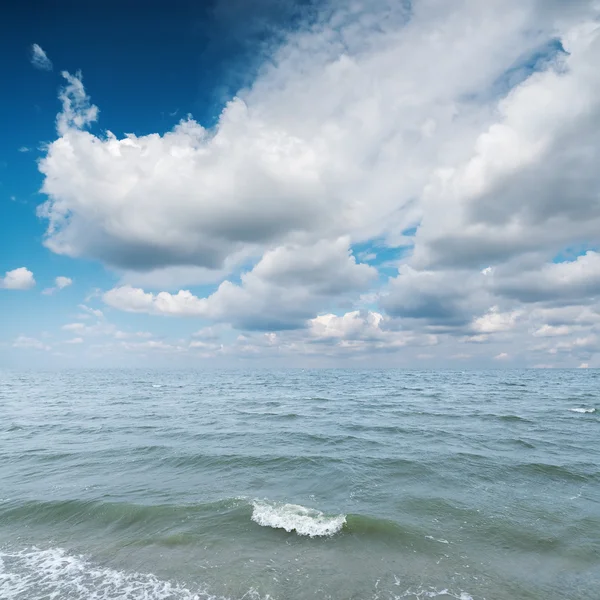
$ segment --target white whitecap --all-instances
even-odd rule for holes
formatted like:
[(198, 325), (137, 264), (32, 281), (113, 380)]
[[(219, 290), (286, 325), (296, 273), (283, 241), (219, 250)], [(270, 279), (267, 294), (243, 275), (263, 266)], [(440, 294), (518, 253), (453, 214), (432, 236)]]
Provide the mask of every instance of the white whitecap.
[(445, 544), (450, 544), (450, 542), (444, 539), (439, 539), (432, 537), (434, 536), (427, 535), (429, 536), (425, 536), (426, 539), (440, 543)]
[(163, 387), (162, 384), (152, 384), (152, 387), (155, 388), (159, 388)]
[(577, 407), (576, 408), (572, 408), (568, 409), (572, 412), (581, 413), (594, 413), (596, 412), (596, 408), (589, 408)]
[(263, 501), (254, 501), (253, 506), (252, 520), (261, 526), (284, 530), (288, 532), (294, 531), (299, 535), (312, 537), (331, 536), (340, 531), (346, 522), (346, 515), (328, 516), (318, 510), (304, 507), (300, 505), (280, 503), (274, 503)]
[[(439, 590), (431, 588), (427, 589), (421, 588), (417, 590), (410, 588), (399, 596), (395, 596), (395, 598), (413, 598), (415, 597), (419, 599), (424, 598), (436, 598), (440, 596), (450, 597), (459, 600), (473, 600), (473, 597), (469, 594), (465, 592), (461, 592), (457, 595), (446, 588)], [(395, 575), (396, 585), (399, 585), (399, 580)]]

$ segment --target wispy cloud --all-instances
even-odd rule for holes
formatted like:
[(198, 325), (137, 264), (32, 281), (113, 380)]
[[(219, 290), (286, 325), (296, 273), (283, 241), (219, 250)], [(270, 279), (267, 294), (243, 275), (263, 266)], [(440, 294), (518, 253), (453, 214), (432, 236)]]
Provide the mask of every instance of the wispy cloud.
[(49, 346), (37, 339), (21, 335), (17, 337), (14, 341), (12, 345), (15, 348), (27, 349), (44, 350), (51, 350), (51, 346)]
[(48, 57), (45, 51), (39, 45), (34, 43), (31, 48), (31, 62), (33, 66), (41, 70), (50, 71), (53, 69), (53, 65), (51, 61)]
[(45, 295), (51, 295), (57, 291), (59, 291), (73, 284), (73, 280), (71, 278), (62, 276), (58, 276), (55, 280), (55, 286), (53, 287), (44, 289), (42, 293)]

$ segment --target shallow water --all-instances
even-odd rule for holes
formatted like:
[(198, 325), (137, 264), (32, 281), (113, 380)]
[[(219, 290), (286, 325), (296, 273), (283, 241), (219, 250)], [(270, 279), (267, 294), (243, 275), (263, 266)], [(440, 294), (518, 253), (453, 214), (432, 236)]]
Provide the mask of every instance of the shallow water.
[(441, 372), (323, 370), (182, 372), (139, 371), (0, 372), (0, 599), (82, 599), (376, 599), (597, 600), (600, 587), (600, 371), (543, 371)]

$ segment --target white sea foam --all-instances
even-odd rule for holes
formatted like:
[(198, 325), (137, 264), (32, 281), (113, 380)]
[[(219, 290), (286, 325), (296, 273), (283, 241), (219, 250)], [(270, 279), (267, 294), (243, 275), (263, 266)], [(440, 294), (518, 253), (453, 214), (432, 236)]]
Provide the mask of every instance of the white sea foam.
[(436, 590), (431, 588), (427, 589), (422, 588), (418, 589), (409, 589), (399, 596), (397, 595), (394, 596), (395, 600), (408, 599), (423, 600), (427, 598), (436, 598), (440, 597), (451, 598), (458, 600), (473, 600), (473, 597), (469, 594), (465, 592), (461, 592), (457, 594), (452, 592), (448, 589)]
[(575, 408), (570, 408), (569, 410), (573, 412), (580, 413), (594, 413), (596, 412), (596, 408), (589, 408), (577, 407)]
[(283, 529), (288, 532), (294, 531), (299, 535), (312, 537), (331, 536), (340, 531), (346, 522), (346, 515), (328, 516), (320, 511), (293, 504), (275, 503), (263, 501), (254, 501), (253, 506), (252, 520), (262, 526)]
[(400, 596), (393, 596), (397, 600), (407, 598), (413, 598), (416, 600), (423, 600), (427, 598), (436, 598), (440, 597), (451, 598), (458, 600), (473, 600), (473, 597), (469, 594), (465, 592), (460, 592), (458, 595), (446, 589), (439, 590), (425, 589), (411, 590), (413, 589), (407, 591)]
[[(205, 591), (194, 592), (183, 586), (160, 579), (151, 574), (128, 573), (98, 566), (82, 557), (70, 555), (65, 550), (58, 548), (42, 550), (34, 548), (20, 551), (0, 551), (0, 597), (4, 600), (46, 600), (50, 598), (80, 600), (180, 600), (217, 600), (217, 597)], [(252, 590), (244, 598), (259, 598)]]
[(444, 539), (438, 539), (428, 535), (429, 536), (425, 536), (426, 539), (440, 543), (445, 544), (450, 544), (450, 542)]

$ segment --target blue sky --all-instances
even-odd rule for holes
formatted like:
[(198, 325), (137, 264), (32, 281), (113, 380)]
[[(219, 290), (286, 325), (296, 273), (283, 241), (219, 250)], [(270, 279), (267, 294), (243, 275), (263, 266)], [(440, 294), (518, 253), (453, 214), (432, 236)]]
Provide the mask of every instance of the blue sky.
[(595, 2), (555, 3), (463, 0), (451, 6), (433, 0), (353, 2), (223, 1), (161, 3), (108, 2), (89, 10), (72, 3), (13, 3), (0, 26), (5, 87), (0, 155), (0, 367), (141, 366), (392, 366), (416, 368), (600, 367), (600, 177), (597, 172), (600, 144), (599, 9)]

